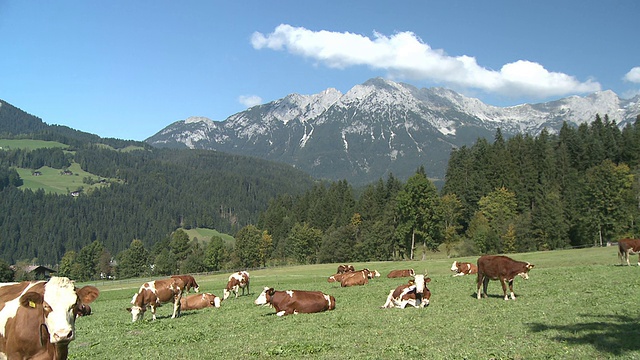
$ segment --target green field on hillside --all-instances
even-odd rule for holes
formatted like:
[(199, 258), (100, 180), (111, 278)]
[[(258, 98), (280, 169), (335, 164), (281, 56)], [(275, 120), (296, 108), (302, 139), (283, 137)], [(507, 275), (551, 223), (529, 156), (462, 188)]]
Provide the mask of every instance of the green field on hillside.
[[(171, 305), (165, 305), (158, 310), (158, 320), (151, 321), (149, 312), (143, 321), (131, 324), (131, 316), (125, 309), (144, 279), (94, 283), (102, 290), (100, 297), (92, 305), (93, 315), (77, 320), (77, 339), (70, 344), (70, 359), (147, 359), (151, 358), (190, 359), (250, 358), (375, 359), (407, 358), (424, 359), (640, 359), (640, 310), (636, 304), (640, 295), (640, 267), (618, 266), (617, 248), (610, 247), (518, 254), (511, 255), (514, 259), (532, 262), (535, 266), (528, 281), (517, 277), (515, 284), (516, 301), (503, 301), (499, 281), (489, 283), (489, 299), (476, 300), (475, 276), (453, 277), (449, 269), (453, 260), (476, 262), (474, 257), (406, 262), (354, 263), (357, 269), (366, 267), (380, 271), (383, 275), (364, 286), (344, 288), (335, 283), (328, 283), (326, 278), (336, 271), (337, 263), (251, 270), (251, 294), (223, 301), (221, 308), (184, 312), (178, 319), (171, 319)], [(272, 308), (255, 306), (253, 302), (265, 285), (279, 290), (319, 290), (335, 296), (337, 305), (334, 311), (278, 317)], [(430, 277), (431, 305), (423, 309), (381, 309), (389, 291), (408, 280), (385, 278), (389, 270), (413, 268), (418, 272), (428, 271)], [(196, 276), (202, 291), (222, 295), (229, 273)]]
[[(63, 175), (62, 170), (48, 167), (43, 167), (37, 170), (41, 174), (36, 176), (32, 169), (16, 168), (16, 170), (23, 181), (23, 185), (18, 188), (23, 189), (30, 189), (34, 191), (38, 189), (42, 189), (46, 192), (62, 194), (66, 194), (81, 189), (85, 192), (90, 192), (92, 189), (107, 186), (111, 180), (108, 179), (103, 183), (98, 182), (103, 178), (87, 172), (81, 169), (78, 163), (73, 163), (68, 169), (73, 174), (69, 175)], [(83, 178), (91, 178), (95, 183), (91, 185), (83, 182)]]
[(0, 150), (21, 149), (33, 150), (40, 148), (61, 148), (65, 149), (69, 147), (68, 145), (61, 143), (53, 141), (38, 140), (28, 139), (0, 139)]
[(226, 244), (235, 244), (235, 239), (230, 235), (221, 233), (214, 229), (198, 228), (193, 229), (188, 229), (190, 230), (182, 229), (189, 235), (189, 239), (192, 240), (197, 237), (199, 243), (203, 244), (209, 242), (213, 236), (221, 237)]

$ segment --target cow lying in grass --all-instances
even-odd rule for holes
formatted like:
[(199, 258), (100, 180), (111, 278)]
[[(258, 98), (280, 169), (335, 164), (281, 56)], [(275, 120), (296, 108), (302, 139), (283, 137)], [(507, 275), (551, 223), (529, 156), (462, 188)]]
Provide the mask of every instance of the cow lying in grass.
[(276, 315), (281, 316), (292, 314), (321, 312), (335, 309), (335, 297), (325, 294), (319, 291), (303, 291), (297, 290), (277, 291), (272, 288), (266, 287), (254, 302), (255, 305), (268, 305), (276, 309)]
[(395, 307), (404, 309), (408, 305), (418, 308), (422, 308), (428, 306), (430, 302), (431, 293), (427, 286), (427, 285), (432, 279), (423, 275), (415, 275), (414, 279), (409, 280), (408, 284), (401, 285), (390, 291), (386, 301), (382, 308), (393, 308)]

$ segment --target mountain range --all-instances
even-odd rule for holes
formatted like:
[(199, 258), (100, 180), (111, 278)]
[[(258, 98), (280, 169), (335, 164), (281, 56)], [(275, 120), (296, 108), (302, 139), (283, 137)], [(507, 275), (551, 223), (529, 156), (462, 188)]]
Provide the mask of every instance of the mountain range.
[(344, 94), (332, 87), (314, 95), (291, 94), (279, 100), (256, 106), (235, 114), (222, 121), (215, 121), (202, 117), (193, 117), (173, 123), (144, 141), (155, 147), (206, 149), (252, 156), (290, 164), (318, 178), (337, 180), (345, 179), (356, 185), (366, 184), (392, 174), (402, 179), (408, 178), (420, 166), (424, 166), (428, 175), (436, 181), (443, 180), (450, 152), (454, 148), (472, 144), (480, 137), (492, 139), (498, 127), (506, 137), (519, 133), (537, 134), (544, 128), (553, 133), (558, 131), (564, 122), (574, 126), (595, 120), (595, 114), (606, 115), (621, 127), (635, 120), (640, 112), (640, 95), (628, 100), (620, 99), (613, 91), (600, 91), (583, 97), (572, 96), (550, 102), (503, 107), (492, 106), (445, 88), (418, 88), (411, 85), (380, 78), (374, 78), (352, 88)]

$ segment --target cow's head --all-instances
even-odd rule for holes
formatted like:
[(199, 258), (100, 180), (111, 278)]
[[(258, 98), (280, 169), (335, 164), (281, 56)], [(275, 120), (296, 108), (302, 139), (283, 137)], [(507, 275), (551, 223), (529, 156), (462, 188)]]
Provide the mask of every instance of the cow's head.
[(227, 289), (224, 289), (223, 294), (223, 300), (225, 300), (231, 295), (231, 291)]
[(62, 344), (67, 343), (75, 339), (75, 320), (77, 315), (81, 310), (82, 305), (93, 302), (99, 295), (99, 290), (92, 286), (86, 286), (80, 289), (76, 289), (72, 281), (65, 277), (52, 277), (44, 286), (44, 292), (29, 291), (20, 297), (20, 305), (32, 311), (41, 311), (44, 318), (43, 324), (48, 335), (48, 341), (53, 344)]
[(415, 286), (416, 302), (416, 307), (424, 307), (429, 305), (431, 295), (430, 291), (426, 285), (432, 280), (424, 275), (419, 274), (414, 276), (413, 282)]
[(527, 280), (529, 277), (528, 273), (534, 266), (534, 265), (527, 262), (522, 272), (518, 273), (517, 275), (521, 276), (523, 279)]
[(457, 273), (458, 271), (458, 262), (456, 261), (454, 261), (452, 265), (450, 270)]
[(263, 291), (261, 293), (258, 297), (254, 302), (255, 305), (269, 305), (271, 300), (271, 298), (275, 292), (274, 288), (264, 287)]
[(143, 319), (146, 310), (146, 306), (147, 305), (143, 304), (142, 297), (143, 296), (140, 292), (133, 295), (131, 302), (132, 306), (126, 309), (128, 311), (132, 314), (132, 323)]
[(219, 308), (221, 304), (221, 300), (220, 297), (213, 295), (215, 294), (210, 293), (207, 293), (203, 294), (203, 296), (204, 298), (205, 296), (210, 305), (215, 306), (213, 307)]

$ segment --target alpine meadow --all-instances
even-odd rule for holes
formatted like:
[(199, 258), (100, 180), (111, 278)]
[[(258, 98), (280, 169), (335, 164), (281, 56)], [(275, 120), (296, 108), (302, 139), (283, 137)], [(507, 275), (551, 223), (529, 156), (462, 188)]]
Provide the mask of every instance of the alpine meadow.
[[(436, 179), (421, 164), (403, 178), (390, 173), (372, 182), (357, 186), (349, 179), (316, 178), (293, 166), (256, 157), (202, 149), (157, 148), (145, 142), (103, 138), (58, 125), (49, 125), (4, 101), (0, 106), (0, 282), (34, 280), (28, 265), (42, 265), (83, 285), (94, 285), (102, 292), (91, 306), (93, 314), (76, 319), (77, 338), (69, 344), (69, 358), (142, 359), (161, 356), (178, 359), (205, 359), (238, 356), (252, 358), (378, 359), (396, 357), (443, 359), (640, 358), (639, 311), (634, 302), (640, 294), (639, 266), (620, 266), (617, 241), (640, 236), (640, 116), (621, 125), (604, 113), (577, 124), (563, 122), (558, 131), (506, 134), (498, 127), (493, 134), (452, 148), (444, 176)], [(147, 281), (179, 274), (193, 274), (203, 291), (221, 296), (230, 274), (243, 269), (251, 273), (250, 294), (224, 300), (221, 307), (184, 312), (172, 320), (170, 303), (159, 308), (157, 320), (130, 321), (132, 296)], [(517, 276), (513, 282), (517, 300), (504, 301), (500, 281), (489, 281), (488, 298), (476, 299), (476, 275), (454, 277), (450, 269), (453, 261), (475, 262), (483, 254), (502, 254), (534, 265), (527, 281)], [(314, 290), (336, 297), (336, 309), (318, 313), (277, 316), (273, 308), (253, 305), (264, 286), (280, 290)], [(431, 301), (426, 308), (381, 309), (391, 290), (412, 280), (386, 278), (390, 270), (411, 269), (430, 278)], [(345, 287), (327, 280), (342, 263), (381, 272), (364, 286)]]

